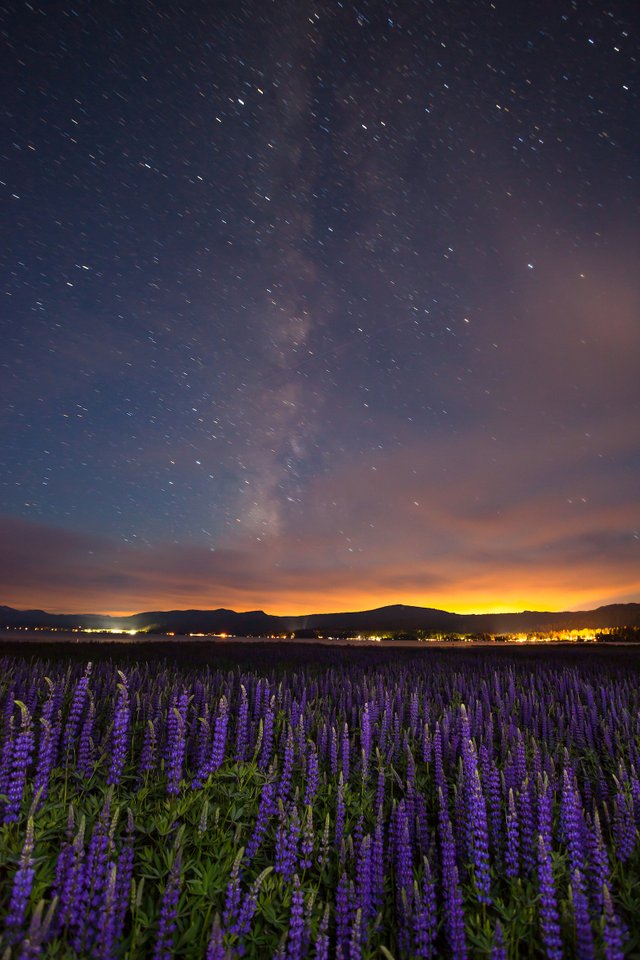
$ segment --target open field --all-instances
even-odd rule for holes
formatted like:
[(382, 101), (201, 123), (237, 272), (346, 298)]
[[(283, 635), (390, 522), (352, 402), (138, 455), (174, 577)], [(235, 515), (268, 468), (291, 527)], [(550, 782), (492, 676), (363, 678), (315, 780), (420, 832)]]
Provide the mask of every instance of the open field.
[(635, 647), (517, 646), (402, 649), (398, 647), (180, 641), (28, 643), (3, 640), (0, 645), (0, 906), (3, 956), (67, 958), (304, 958), (442, 957), (533, 958), (640, 956), (640, 651)]

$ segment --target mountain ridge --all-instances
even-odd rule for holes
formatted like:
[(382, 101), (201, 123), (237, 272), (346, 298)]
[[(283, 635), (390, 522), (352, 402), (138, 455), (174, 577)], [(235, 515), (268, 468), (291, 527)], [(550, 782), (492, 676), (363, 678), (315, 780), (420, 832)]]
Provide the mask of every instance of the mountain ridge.
[(0, 627), (114, 630), (133, 630), (154, 633), (228, 633), (240, 636), (302, 631), (426, 631), (456, 633), (493, 633), (540, 632), (551, 630), (640, 626), (640, 603), (604, 605), (591, 610), (575, 611), (526, 611), (502, 613), (461, 614), (435, 608), (400, 604), (387, 605), (369, 610), (287, 616), (275, 616), (260, 610), (237, 612), (226, 608), (159, 611), (147, 611), (120, 617), (97, 614), (52, 614), (39, 609), (20, 610), (0, 604)]

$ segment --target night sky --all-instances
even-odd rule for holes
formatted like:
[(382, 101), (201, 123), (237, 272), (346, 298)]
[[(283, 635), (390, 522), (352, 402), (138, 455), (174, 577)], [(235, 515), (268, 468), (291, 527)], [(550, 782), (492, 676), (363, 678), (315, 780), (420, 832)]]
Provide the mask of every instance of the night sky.
[(33, 2), (2, 4), (3, 95), (0, 182), (3, 227), (0, 329), (0, 603), (60, 610), (116, 612), (198, 606), (294, 613), (412, 603), (456, 610), (569, 609), (640, 598), (640, 46), (633, 2), (401, 1), (298, 0)]

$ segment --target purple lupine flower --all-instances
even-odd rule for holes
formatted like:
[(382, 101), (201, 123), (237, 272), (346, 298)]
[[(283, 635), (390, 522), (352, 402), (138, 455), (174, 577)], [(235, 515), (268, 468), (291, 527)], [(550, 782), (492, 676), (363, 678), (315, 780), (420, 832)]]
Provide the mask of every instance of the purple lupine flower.
[(209, 706), (205, 703), (202, 709), (202, 716), (198, 715), (196, 708), (194, 703), (194, 711), (196, 716), (198, 716), (197, 729), (195, 738), (194, 760), (197, 770), (205, 763), (209, 752), (210, 740)]
[(40, 720), (41, 732), (38, 751), (38, 756), (34, 778), (34, 796), (40, 796), (39, 804), (41, 806), (47, 797), (49, 781), (56, 751), (55, 735), (52, 721), (54, 702), (55, 685), (49, 678), (45, 678), (49, 686), (49, 696), (44, 706)]
[(588, 902), (584, 890), (584, 883), (577, 871), (571, 881), (571, 892), (573, 903), (574, 921), (575, 925), (577, 956), (582, 960), (593, 960), (595, 954), (594, 950), (593, 933), (590, 920)]
[(293, 879), (293, 890), (287, 941), (286, 956), (287, 960), (302, 960), (302, 947), (304, 932), (304, 896), (297, 873)]
[(413, 890), (413, 877), (412, 848), (410, 839), (408, 819), (406, 813), (404, 801), (401, 800), (396, 809), (395, 826), (395, 859), (396, 891), (398, 911), (403, 920), (401, 932), (406, 934), (407, 915), (407, 906)]
[(119, 784), (126, 759), (128, 746), (128, 736), (130, 717), (129, 696), (126, 678), (122, 672), (118, 671), (121, 681), (117, 686), (118, 692), (114, 714), (112, 734), (111, 761), (107, 782), (110, 786)]
[(88, 779), (93, 772), (92, 741), (91, 737), (95, 718), (95, 707), (93, 698), (90, 691), (87, 691), (88, 707), (81, 729), (78, 751), (77, 767), (81, 777)]
[(145, 724), (143, 741), (138, 766), (138, 771), (140, 779), (154, 768), (157, 745), (155, 727), (153, 719), (149, 718)]
[(542, 937), (549, 960), (562, 960), (563, 954), (555, 886), (553, 878), (551, 858), (544, 841), (543, 837), (538, 835), (538, 867), (540, 898), (539, 909)]
[(372, 877), (372, 900), (375, 910), (379, 909), (383, 902), (384, 898), (384, 877), (385, 873), (384, 854), (384, 823), (381, 813), (381, 808), (378, 808), (378, 814), (376, 822), (372, 847), (371, 863)]
[(28, 818), (25, 838), (18, 867), (14, 876), (8, 909), (4, 922), (9, 942), (17, 942), (23, 930), (27, 909), (28, 902), (30, 897), (35, 873), (32, 857), (34, 842), (34, 829), (33, 818)]
[(489, 841), (485, 801), (478, 771), (476, 766), (473, 773), (473, 792), (471, 798), (471, 807), (470, 811), (473, 827), (471, 846), (472, 859), (474, 866), (474, 877), (479, 903), (491, 904), (489, 856)]
[(551, 849), (553, 841), (552, 828), (552, 798), (548, 775), (545, 773), (538, 784), (538, 833), (542, 836), (546, 849)]
[(315, 960), (329, 960), (330, 954), (329, 952), (330, 944), (328, 932), (329, 928), (329, 904), (326, 904), (322, 919), (319, 926), (315, 944)]
[(49, 934), (55, 909), (55, 903), (50, 904), (45, 916), (43, 918), (44, 901), (40, 901), (34, 910), (26, 936), (20, 945), (20, 951), (16, 960), (35, 960), (42, 955), (42, 946)]
[(76, 903), (76, 895), (82, 891), (84, 878), (83, 870), (85, 850), (84, 845), (85, 820), (81, 819), (77, 832), (74, 838), (74, 816), (72, 806), (69, 811), (67, 827), (67, 838), (59, 854), (57, 862), (53, 892), (57, 902), (57, 910), (54, 916), (53, 931), (55, 935), (71, 922), (72, 911)]
[(329, 855), (330, 835), (330, 814), (326, 813), (322, 836), (319, 848), (319, 853), (317, 861), (321, 868), (326, 864)]
[(13, 752), (14, 736), (14, 719), (13, 712), (14, 706), (13, 693), (12, 691), (7, 695), (7, 700), (10, 704), (10, 713), (5, 705), (4, 728), (4, 733), (2, 750), (2, 754), (0, 758), (0, 794), (5, 796), (7, 789), (7, 785), (11, 772), (11, 761)]
[(569, 853), (569, 862), (572, 876), (577, 870), (581, 876), (584, 871), (583, 846), (584, 848), (582, 805), (576, 788), (573, 781), (573, 774), (565, 767), (563, 774), (563, 783), (561, 803), (561, 821), (564, 837)]
[(181, 882), (181, 853), (178, 849), (171, 868), (163, 896), (158, 927), (153, 954), (153, 960), (171, 960), (173, 953), (173, 946), (174, 936), (177, 924), (177, 914)]
[(303, 802), (305, 806), (312, 804), (317, 790), (319, 776), (317, 751), (315, 745), (311, 741), (308, 746), (306, 772), (306, 781)]
[(343, 956), (347, 956), (350, 930), (350, 917), (351, 911), (349, 899), (349, 889), (346, 874), (342, 871), (337, 885), (335, 902), (336, 924), (336, 956), (340, 950)]
[(409, 716), (411, 733), (415, 738), (419, 722), (419, 706), (418, 691), (414, 689), (411, 694), (409, 709)]
[(362, 954), (361, 946), (362, 940), (362, 916), (360, 908), (357, 908), (352, 922), (349, 943), (349, 960), (361, 960)]
[(167, 793), (172, 796), (177, 796), (180, 792), (180, 784), (186, 748), (185, 731), (189, 698), (187, 694), (183, 693), (178, 700), (177, 704), (172, 707), (173, 722), (170, 731), (170, 741), (168, 745), (168, 776)]
[(414, 895), (415, 909), (413, 921), (413, 937), (414, 945), (413, 954), (422, 960), (430, 960), (435, 954), (435, 948), (434, 944), (437, 931), (437, 922), (435, 889), (428, 861), (425, 856), (423, 878), (421, 888), (415, 882)]
[(636, 770), (640, 765), (640, 760), (637, 759), (631, 774), (630, 783), (631, 796), (635, 822), (640, 826), (640, 778), (637, 777)]
[(360, 719), (360, 737), (364, 763), (362, 764), (366, 770), (371, 752), (372, 744), (372, 733), (370, 713), (369, 703), (365, 702), (362, 709)]
[(616, 846), (615, 850), (617, 859), (624, 863), (630, 858), (634, 851), (636, 840), (636, 830), (632, 805), (619, 784), (614, 800), (613, 832)]
[(269, 780), (264, 783), (261, 794), (259, 806), (253, 833), (245, 850), (245, 858), (248, 862), (254, 857), (261, 844), (269, 826), (269, 822), (275, 811), (275, 796), (276, 790), (274, 782)]
[(384, 805), (386, 781), (386, 776), (384, 767), (380, 766), (378, 770), (375, 801), (375, 809), (377, 813)]
[(604, 943), (604, 952), (605, 960), (623, 960), (624, 956), (623, 943), (624, 939), (620, 921), (615, 912), (612, 901), (609, 889), (606, 885), (603, 890), (604, 915), (605, 921), (603, 937)]
[(115, 906), (115, 935), (118, 940), (123, 930), (130, 897), (134, 862), (134, 823), (132, 811), (127, 810), (127, 830), (125, 840), (118, 858), (117, 869), (117, 882)]
[(529, 780), (525, 778), (520, 787), (518, 794), (518, 803), (520, 830), (520, 848), (524, 869), (529, 872), (534, 869), (536, 861), (534, 855), (534, 842), (535, 832)]
[(375, 915), (375, 909), (373, 903), (372, 851), (371, 837), (368, 833), (361, 842), (358, 857), (356, 877), (357, 905), (361, 912), (363, 937), (365, 937), (368, 919)]
[(19, 819), (28, 768), (31, 762), (34, 746), (33, 726), (31, 716), (25, 704), (20, 701), (16, 701), (21, 713), (20, 729), (15, 739), (11, 759), (11, 764), (7, 787), (7, 799), (4, 812), (4, 824), (15, 822)]
[(350, 770), (350, 745), (349, 728), (346, 722), (343, 727), (341, 742), (341, 759), (343, 779), (345, 783), (349, 780)]
[[(294, 800), (291, 808), (286, 840), (287, 854), (287, 859), (291, 869), (294, 870), (298, 861), (298, 847), (300, 839), (301, 829), (301, 823), (297, 805)], [(285, 871), (285, 879), (289, 879), (289, 871)]]
[(442, 864), (442, 878), (446, 936), (454, 960), (465, 960), (467, 953), (465, 938), (463, 903), (456, 860), (455, 844), (450, 819), (445, 804), (443, 793), (439, 789), (439, 828)]
[(364, 818), (362, 814), (360, 814), (351, 834), (351, 838), (353, 845), (353, 849), (354, 857), (357, 859), (364, 834)]
[(282, 771), (278, 785), (278, 797), (284, 801), (288, 800), (294, 761), (294, 742), (292, 728), (289, 726), (287, 733), (284, 750), (284, 758)]
[(491, 960), (507, 960), (507, 953), (504, 941), (504, 937), (502, 927), (499, 921), (497, 921), (495, 926), (494, 937), (491, 954)]
[(77, 890), (72, 909), (72, 920), (75, 931), (73, 945), (77, 952), (81, 954), (94, 943), (102, 899), (102, 892), (107, 882), (109, 869), (109, 856), (112, 844), (112, 838), (110, 832), (111, 808), (111, 790), (106, 796), (98, 821), (94, 826), (82, 874), (82, 886)]
[(263, 870), (253, 882), (244, 897), (239, 907), (236, 920), (232, 923), (229, 931), (241, 938), (245, 937), (249, 933), (251, 928), (251, 924), (257, 908), (257, 899), (264, 880), (274, 868), (270, 866)]
[(215, 914), (214, 920), (210, 937), (207, 948), (205, 960), (227, 960), (227, 954), (224, 945), (223, 932), (221, 928), (219, 915)]
[(93, 956), (98, 960), (111, 960), (114, 946), (117, 936), (116, 899), (117, 871), (117, 864), (111, 864), (108, 873), (104, 897), (99, 914), (98, 927), (95, 945), (93, 949)]
[(222, 765), (225, 756), (229, 714), (228, 702), (226, 697), (222, 696), (219, 701), (218, 710), (214, 726), (214, 734), (211, 752), (203, 767), (199, 770), (191, 785), (192, 789), (199, 789), (209, 776)]
[(225, 900), (225, 905), (223, 915), (223, 922), (226, 929), (230, 928), (232, 924), (236, 922), (240, 904), (240, 898), (241, 894), (240, 887), (242, 872), (241, 870), (242, 850), (236, 857), (232, 866), (226, 891)]
[(246, 688), (242, 683), (240, 686), (241, 698), (238, 714), (236, 733), (235, 755), (234, 756), (235, 762), (241, 762), (245, 759), (248, 743), (248, 719), (249, 707)]
[(266, 770), (270, 764), (273, 750), (274, 720), (275, 698), (272, 697), (270, 704), (263, 717), (263, 725), (262, 744), (259, 758), (258, 765), (261, 770)]
[(300, 833), (300, 821), (297, 806), (293, 801), (288, 815), (280, 800), (279, 823), (276, 841), (275, 869), (286, 881), (291, 880), (296, 870), (298, 859), (298, 845)]
[(435, 784), (438, 791), (442, 793), (444, 800), (446, 801), (448, 791), (446, 779), (443, 767), (443, 753), (442, 734), (440, 724), (436, 722), (433, 742), (434, 752)]
[(301, 844), (301, 850), (300, 865), (302, 869), (308, 869), (312, 867), (315, 839), (315, 832), (314, 828), (312, 806), (308, 805), (306, 808), (303, 824)]
[(336, 848), (340, 849), (344, 833), (345, 818), (344, 785), (343, 776), (340, 772), (338, 783), (336, 806), (336, 811), (334, 833), (334, 843)]
[(69, 754), (75, 744), (77, 732), (84, 709), (87, 697), (92, 669), (92, 663), (88, 661), (83, 675), (77, 683), (73, 695), (63, 735), (63, 749), (68, 761)]
[(330, 757), (329, 756), (331, 773), (334, 777), (338, 772), (338, 741), (335, 726), (332, 725), (331, 730), (331, 736), (329, 749)]
[(599, 909), (603, 909), (604, 904), (603, 897), (603, 887), (609, 887), (610, 869), (609, 860), (602, 835), (600, 820), (597, 809), (594, 808), (592, 828), (588, 831), (587, 839), (590, 863), (589, 878), (593, 901)]
[(431, 736), (429, 723), (425, 722), (423, 725), (422, 736), (422, 757), (423, 763), (431, 763), (433, 752), (433, 742)]
[(510, 788), (508, 798), (508, 806), (506, 826), (507, 841), (505, 855), (505, 873), (507, 877), (513, 878), (519, 876), (519, 828), (517, 811), (512, 787)]

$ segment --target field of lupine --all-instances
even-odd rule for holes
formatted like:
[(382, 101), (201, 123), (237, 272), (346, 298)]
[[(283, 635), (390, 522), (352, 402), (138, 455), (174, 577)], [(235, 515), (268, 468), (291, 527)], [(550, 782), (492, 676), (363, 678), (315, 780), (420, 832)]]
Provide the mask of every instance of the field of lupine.
[(517, 656), (506, 651), (276, 650), (255, 658), (245, 651), (240, 662), (222, 661), (101, 659), (96, 662), (6, 656), (0, 660), (0, 902), (3, 960), (86, 957), (221, 960), (225, 958), (484, 958), (615, 958), (638, 955), (640, 926), (640, 690), (637, 654), (565, 656), (555, 651)]

